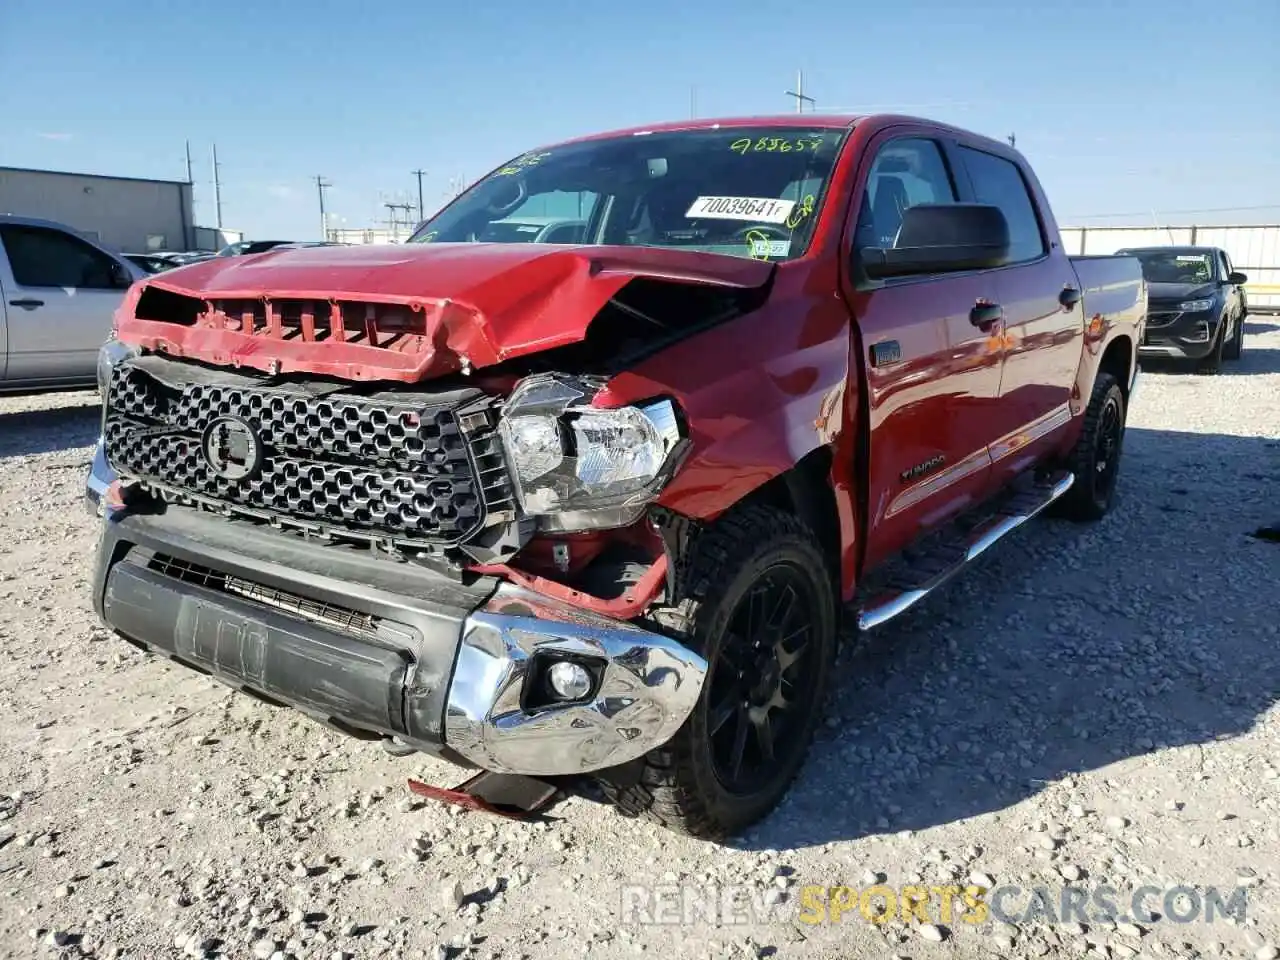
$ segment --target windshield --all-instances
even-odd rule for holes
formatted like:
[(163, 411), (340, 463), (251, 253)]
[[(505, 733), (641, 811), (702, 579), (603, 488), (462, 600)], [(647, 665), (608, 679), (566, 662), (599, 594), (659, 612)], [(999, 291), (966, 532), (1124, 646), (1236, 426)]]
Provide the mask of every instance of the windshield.
[(830, 128), (762, 127), (665, 132), (581, 142), (524, 154), (488, 175), (415, 232), (408, 242), (574, 243), (673, 247), (767, 260), (785, 260), (805, 253), (845, 130)]
[(1128, 253), (1140, 260), (1144, 277), (1148, 282), (1188, 284), (1202, 284), (1211, 282), (1214, 274), (1213, 257), (1208, 253), (1181, 253), (1174, 251), (1141, 251)]

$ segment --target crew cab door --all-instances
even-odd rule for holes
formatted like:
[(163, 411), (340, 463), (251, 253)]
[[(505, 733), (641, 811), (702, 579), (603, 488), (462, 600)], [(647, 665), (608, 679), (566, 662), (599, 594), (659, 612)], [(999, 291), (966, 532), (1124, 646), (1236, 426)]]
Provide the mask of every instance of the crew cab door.
[(1018, 162), (1015, 154), (999, 155), (988, 145), (973, 146), (961, 142), (955, 150), (975, 201), (998, 206), (1008, 222), (1011, 242), (1010, 265), (992, 271), (996, 300), (1003, 316), (1002, 343), (1004, 359), (998, 403), (993, 406), (991, 458), (995, 483), (1002, 484), (1028, 468), (1062, 440), (1072, 415), (1069, 404), (1083, 352), (1084, 304), (1076, 273), (1059, 242), (1057, 229), (1031, 172)]
[(997, 295), (993, 275), (987, 272), (905, 277), (881, 281), (867, 280), (858, 269), (859, 250), (869, 247), (893, 247), (904, 210), (918, 203), (955, 203), (962, 197), (946, 142), (924, 128), (917, 133), (889, 131), (873, 141), (864, 153), (851, 211), (853, 225), (846, 294), (859, 331), (853, 367), (865, 371), (870, 425), (867, 527), (864, 564), (869, 568), (902, 549), (922, 531), (985, 497), (990, 483), (989, 444), (997, 437), (992, 410), (999, 395), (1001, 360), (999, 322), (990, 306)]
[(0, 241), (6, 256), (0, 259), (0, 284), (3, 288), (8, 325), (8, 363), (6, 379), (12, 381), (91, 380), (95, 375), (97, 352), (110, 333), (113, 314), (132, 275), (109, 255), (77, 237), (56, 228), (19, 224), (0, 225)]

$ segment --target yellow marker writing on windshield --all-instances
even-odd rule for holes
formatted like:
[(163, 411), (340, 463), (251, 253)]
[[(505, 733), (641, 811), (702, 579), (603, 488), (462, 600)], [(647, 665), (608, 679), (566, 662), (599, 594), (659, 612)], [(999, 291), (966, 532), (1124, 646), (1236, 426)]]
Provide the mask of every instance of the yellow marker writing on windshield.
[(534, 152), (522, 155), (496, 171), (493, 176), (508, 176), (518, 174), (531, 167), (535, 166), (551, 155), (549, 152), (538, 153)]
[(743, 155), (760, 152), (768, 153), (816, 151), (823, 145), (824, 140), (820, 137), (783, 138), (779, 137), (761, 137), (756, 139), (745, 137), (730, 143), (730, 150)]
[(758, 229), (750, 229), (743, 235), (748, 245), (748, 255), (750, 259), (769, 260), (771, 248), (771, 238), (765, 231)]
[(788, 216), (785, 224), (787, 228), (794, 230), (810, 216), (813, 212), (815, 204), (815, 197), (811, 194), (805, 196), (799, 205), (796, 206)]

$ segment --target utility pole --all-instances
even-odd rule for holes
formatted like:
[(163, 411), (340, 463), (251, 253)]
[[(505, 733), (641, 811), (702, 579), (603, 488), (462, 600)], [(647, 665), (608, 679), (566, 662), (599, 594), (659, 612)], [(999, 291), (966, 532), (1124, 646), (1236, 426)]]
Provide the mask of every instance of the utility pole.
[(317, 185), (319, 201), (320, 217), (322, 229), (321, 236), (321, 241), (327, 241), (327, 219), (325, 203), (325, 190), (333, 185), (330, 182), (324, 179), (322, 175), (318, 175), (314, 178)]
[(690, 86), (690, 119), (696, 119), (697, 115), (697, 90), (695, 86)]
[(804, 109), (804, 102), (815, 104), (815, 99), (804, 94), (803, 89), (803, 71), (797, 71), (796, 87), (795, 91), (787, 91), (785, 95), (795, 98), (796, 102), (796, 113), (802, 113)]
[(418, 221), (421, 222), (425, 219), (424, 213), (423, 190), (423, 177), (427, 172), (421, 169), (418, 169), (410, 172), (416, 175), (418, 191)]
[(1016, 138), (1015, 134), (1011, 133), (1007, 138), (1008, 142), (1012, 148), (1016, 146)]
[(216, 226), (220, 231), (223, 225), (222, 210), (220, 187), (220, 176), (219, 171), (220, 165), (217, 158), (216, 144), (212, 144), (212, 165), (214, 196), (216, 217)]
[(190, 140), (185, 141), (186, 165), (186, 180), (189, 187), (193, 182), (192, 158), (191, 155)]

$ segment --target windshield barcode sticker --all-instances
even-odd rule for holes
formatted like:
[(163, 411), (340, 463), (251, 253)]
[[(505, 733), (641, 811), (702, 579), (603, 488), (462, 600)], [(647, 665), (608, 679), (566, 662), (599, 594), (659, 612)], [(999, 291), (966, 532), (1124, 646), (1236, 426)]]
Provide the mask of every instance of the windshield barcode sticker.
[(795, 206), (795, 201), (763, 198), (704, 196), (696, 199), (686, 213), (686, 218), (697, 219), (703, 218), (739, 220), (761, 223), (784, 223)]
[(790, 254), (791, 241), (785, 240), (756, 239), (751, 237), (751, 257), (761, 259), (767, 259), (773, 257), (786, 257)]

